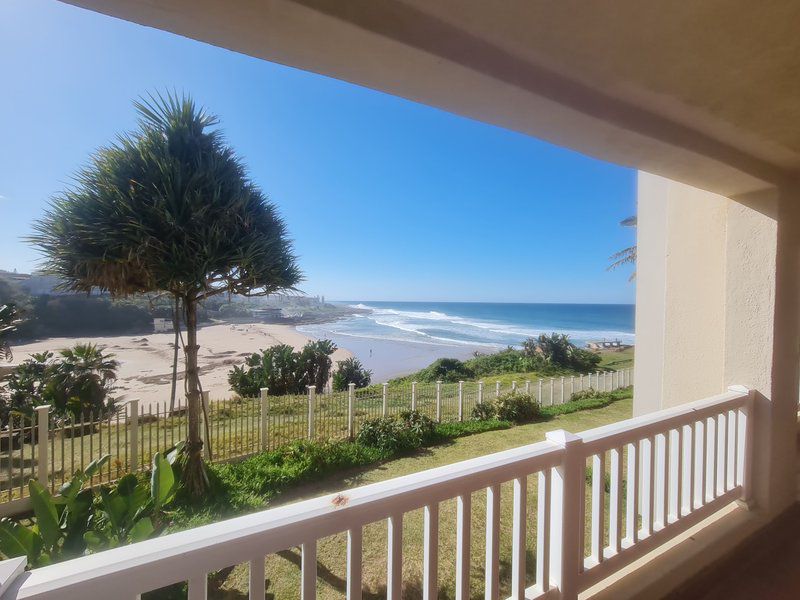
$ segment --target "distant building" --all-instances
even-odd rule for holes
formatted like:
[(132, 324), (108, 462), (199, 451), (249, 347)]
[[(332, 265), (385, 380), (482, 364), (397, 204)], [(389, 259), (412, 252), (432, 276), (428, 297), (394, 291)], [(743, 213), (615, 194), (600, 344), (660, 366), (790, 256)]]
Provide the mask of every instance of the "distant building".
[(591, 341), (587, 342), (586, 347), (591, 350), (619, 349), (623, 348), (625, 345), (622, 344), (620, 340), (616, 340), (610, 341), (603, 340), (601, 341)]
[(173, 331), (173, 324), (171, 319), (163, 318), (153, 318), (153, 328), (155, 333), (169, 332)]

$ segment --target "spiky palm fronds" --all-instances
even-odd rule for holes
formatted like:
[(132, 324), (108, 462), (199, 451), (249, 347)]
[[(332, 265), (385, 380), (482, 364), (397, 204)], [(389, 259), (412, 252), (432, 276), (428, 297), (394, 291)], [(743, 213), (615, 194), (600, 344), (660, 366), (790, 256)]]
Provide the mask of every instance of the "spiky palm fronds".
[(117, 142), (96, 152), (88, 167), (78, 173), (74, 186), (52, 200), (44, 218), (35, 225), (30, 241), (45, 254), (45, 271), (60, 278), (64, 290), (84, 292), (100, 289), (117, 296), (151, 292), (168, 292), (181, 300), (187, 328), (186, 375), (189, 423), (187, 449), (190, 459), (184, 473), (192, 493), (203, 492), (205, 476), (202, 466), (202, 443), (199, 433), (199, 379), (197, 363), (197, 303), (214, 294), (227, 293), (254, 295), (294, 289), (301, 277), (284, 222), (271, 202), (248, 176), (242, 162), (217, 129), (218, 119), (187, 98), (169, 94), (148, 97), (134, 104), (139, 116), (138, 131), (118, 137)]
[[(637, 258), (637, 245), (625, 248), (613, 254), (609, 258), (612, 262), (606, 269), (610, 271), (624, 266), (631, 265), (635, 266)], [(626, 227), (636, 227), (638, 223), (638, 219), (636, 214), (621, 221), (619, 225)], [(633, 281), (637, 278), (635, 269), (629, 278), (629, 281)]]
[(0, 306), (0, 360), (13, 360), (13, 355), (9, 340), (10, 335), (16, 330), (18, 312), (14, 304), (4, 304)]

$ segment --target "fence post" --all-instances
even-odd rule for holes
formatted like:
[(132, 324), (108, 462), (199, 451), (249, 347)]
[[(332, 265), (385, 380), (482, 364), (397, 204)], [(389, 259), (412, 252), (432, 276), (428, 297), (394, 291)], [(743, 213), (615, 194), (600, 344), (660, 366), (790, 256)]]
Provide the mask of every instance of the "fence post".
[(538, 391), (537, 400), (540, 405), (543, 405), (542, 390), (543, 392), (543, 380), (540, 378), (538, 381)]
[(583, 494), (585, 462), (581, 453), (582, 438), (563, 430), (557, 430), (546, 433), (546, 439), (564, 450), (562, 462), (552, 469), (550, 490), (551, 498), (550, 533), (550, 585), (558, 588), (562, 600), (578, 600), (577, 580), (581, 571), (583, 552), (583, 531), (584, 525)]
[(128, 467), (130, 471), (136, 473), (139, 469), (139, 399), (137, 398), (128, 402), (128, 418), (130, 422), (130, 463)]
[(436, 418), (437, 422), (441, 422), (441, 410), (442, 406), (441, 401), (441, 381), (436, 381)]
[(385, 417), (387, 416), (388, 406), (388, 400), (387, 393), (388, 383), (382, 383), (382, 416)]
[(411, 410), (416, 412), (417, 406), (417, 382), (413, 381), (411, 385)]
[(583, 381), (584, 376), (582, 373), (579, 377), (579, 383), (580, 391), (583, 391), (584, 389), (584, 379)]
[(314, 409), (316, 390), (314, 385), (307, 386), (308, 394), (308, 417), (307, 421), (308, 425), (307, 436), (309, 440), (314, 440)]
[(484, 383), (482, 380), (478, 382), (478, 390), (477, 403), (482, 405), (483, 401), (484, 387)]
[(530, 380), (526, 380), (525, 383), (525, 393), (528, 395), (530, 395), (531, 391), (531, 382)]
[(355, 387), (355, 383), (348, 383), (348, 436), (350, 440), (354, 439), (355, 432), (354, 431), (354, 403)]
[(464, 382), (459, 380), (458, 387), (458, 420), (463, 422), (463, 386)]
[(501, 384), (499, 380), (497, 382), (496, 380), (495, 391), (495, 396), (496, 398), (500, 396), (500, 390)]
[[(209, 400), (210, 392), (206, 390), (207, 391), (203, 391), (201, 396), (204, 410), (204, 414), (206, 415), (206, 419), (210, 421), (210, 413)], [(211, 439), (205, 440), (203, 446), (206, 460), (211, 460)], [(208, 431), (210, 436), (211, 429), (210, 422), (209, 424)]]
[(516, 381), (512, 381), (512, 387), (511, 385), (512, 393), (516, 392), (517, 388), (517, 383)]
[(267, 451), (269, 444), (269, 433), (268, 429), (269, 425), (269, 405), (268, 388), (260, 388), (260, 407), (261, 423), (260, 442), (262, 451)]
[(550, 395), (549, 402), (550, 406), (555, 404), (554, 399), (554, 389), (555, 379), (551, 377), (550, 382)]
[(49, 459), (48, 455), (49, 429), (49, 417), (50, 405), (43, 405), (35, 407), (37, 428), (37, 452), (38, 456), (37, 469), (37, 476), (39, 484), (44, 488), (48, 488), (48, 474)]
[(560, 403), (564, 405), (565, 399), (565, 377), (563, 376), (561, 377), (560, 386)]

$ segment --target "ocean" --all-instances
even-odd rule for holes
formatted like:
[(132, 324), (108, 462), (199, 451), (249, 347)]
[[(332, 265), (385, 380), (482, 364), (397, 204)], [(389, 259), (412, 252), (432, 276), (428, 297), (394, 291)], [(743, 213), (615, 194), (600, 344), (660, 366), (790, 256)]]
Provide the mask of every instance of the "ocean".
[(567, 334), (573, 342), (582, 347), (589, 340), (619, 340), (626, 344), (634, 344), (634, 305), (612, 304), (545, 304), (446, 302), (365, 302), (353, 301), (338, 303), (369, 310), (370, 314), (358, 314), (335, 322), (301, 326), (298, 330), (317, 338), (330, 338), (341, 341), (345, 347), (347, 338), (413, 343), (454, 347), (484, 348), (488, 351), (520, 345), (526, 338), (554, 332)]

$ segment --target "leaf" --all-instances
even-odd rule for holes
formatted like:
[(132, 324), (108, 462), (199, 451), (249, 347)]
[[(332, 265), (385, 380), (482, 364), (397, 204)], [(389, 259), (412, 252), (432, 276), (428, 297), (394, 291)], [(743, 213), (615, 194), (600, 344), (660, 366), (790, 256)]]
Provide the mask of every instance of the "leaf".
[(2, 518), (0, 521), (0, 552), (6, 559), (21, 556), (26, 556), (30, 565), (36, 560), (41, 549), (41, 539), (33, 530), (7, 518)]
[(54, 548), (61, 536), (61, 532), (57, 510), (55, 505), (48, 490), (35, 481), (31, 479), (29, 486), (32, 507), (37, 520), (37, 525), (46, 548)]
[(148, 517), (143, 517), (136, 522), (129, 532), (130, 541), (135, 543), (136, 542), (142, 541), (147, 539), (154, 533), (155, 529), (150, 518)]
[(157, 511), (174, 497), (176, 490), (176, 482), (172, 467), (164, 456), (160, 453), (155, 453), (153, 460), (151, 482), (151, 497), (154, 503), (154, 507)]
[(93, 461), (84, 469), (83, 476), (84, 480), (89, 479), (98, 473), (102, 468), (110, 459), (111, 454), (106, 454), (100, 458)]

